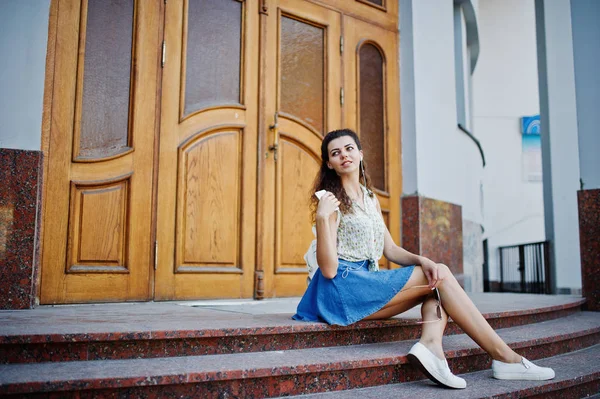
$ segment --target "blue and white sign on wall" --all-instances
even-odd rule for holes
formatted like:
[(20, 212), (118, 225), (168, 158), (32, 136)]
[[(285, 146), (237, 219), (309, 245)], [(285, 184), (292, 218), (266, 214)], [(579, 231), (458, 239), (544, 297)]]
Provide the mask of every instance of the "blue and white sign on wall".
[(527, 134), (535, 134), (540, 135), (540, 115), (535, 115), (533, 116), (525, 116), (521, 118), (522, 134), (526, 135)]
[(522, 146), (522, 164), (523, 178), (525, 181), (538, 182), (542, 181), (541, 141), (540, 136), (540, 115), (536, 115), (532, 116), (525, 116), (521, 118)]

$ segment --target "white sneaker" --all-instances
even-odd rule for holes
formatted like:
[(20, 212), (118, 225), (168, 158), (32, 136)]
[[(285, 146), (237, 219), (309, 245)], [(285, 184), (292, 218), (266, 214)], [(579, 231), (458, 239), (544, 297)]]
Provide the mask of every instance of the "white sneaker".
[(508, 380), (547, 380), (555, 378), (555, 373), (553, 369), (545, 367), (540, 367), (530, 362), (525, 358), (523, 356), (521, 362), (517, 363), (506, 363), (499, 361), (493, 360), (492, 365), (493, 377), (497, 379)]
[(421, 343), (417, 342), (410, 350), (407, 356), (410, 362), (417, 367), (430, 379), (440, 385), (445, 387), (461, 389), (466, 387), (466, 381), (463, 379), (452, 374), (447, 363), (446, 359), (440, 359)]

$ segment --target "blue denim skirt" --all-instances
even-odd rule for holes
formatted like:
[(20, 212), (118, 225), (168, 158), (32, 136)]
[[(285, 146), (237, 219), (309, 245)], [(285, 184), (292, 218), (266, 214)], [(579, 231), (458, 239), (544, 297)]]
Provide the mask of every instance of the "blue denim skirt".
[(397, 269), (372, 272), (368, 270), (369, 261), (351, 262), (339, 259), (337, 274), (333, 279), (328, 279), (323, 276), (320, 270), (317, 270), (297, 308), (297, 312), (292, 318), (300, 321), (325, 322), (329, 324), (346, 326), (362, 319), (380, 310), (402, 289), (412, 274), (414, 266), (408, 266)]

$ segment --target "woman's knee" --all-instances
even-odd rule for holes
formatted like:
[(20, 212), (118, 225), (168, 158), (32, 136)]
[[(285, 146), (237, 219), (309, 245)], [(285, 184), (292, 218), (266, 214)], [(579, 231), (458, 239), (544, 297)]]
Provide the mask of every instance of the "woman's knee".
[(456, 281), (456, 279), (452, 272), (448, 266), (442, 263), (438, 264), (438, 274), (444, 276), (443, 281), (442, 279), (442, 284), (446, 281)]
[(439, 263), (438, 266), (439, 269), (441, 269), (442, 273), (443, 271), (445, 276), (453, 276), (452, 273), (452, 272), (448, 266), (442, 263)]

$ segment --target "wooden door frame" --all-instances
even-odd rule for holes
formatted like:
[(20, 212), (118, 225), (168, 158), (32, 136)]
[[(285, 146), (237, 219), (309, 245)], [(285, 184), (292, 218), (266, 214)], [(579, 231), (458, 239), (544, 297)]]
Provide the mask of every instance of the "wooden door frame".
[(43, 263), (44, 229), (43, 215), (46, 213), (46, 196), (48, 175), (49, 155), (53, 109), (54, 77), (55, 69), (56, 47), (58, 28), (58, 12), (59, 0), (51, 0), (50, 5), (47, 49), (44, 82), (41, 140), (41, 149), (43, 156), (43, 163), (41, 177), (42, 189), (42, 193), (40, 197), (40, 208), (38, 216), (38, 220), (39, 248), (38, 252), (39, 256), (34, 267), (36, 271), (34, 280), (36, 304), (39, 304), (41, 299), (41, 270)]
[[(399, 71), (397, 52), (392, 50), (398, 48), (397, 44), (398, 40), (397, 33), (384, 29), (379, 26), (351, 17), (345, 17), (342, 25), (353, 24), (360, 27), (362, 24), (363, 39), (356, 40), (357, 48), (351, 48), (351, 44), (354, 43), (354, 30), (346, 34), (348, 45), (344, 52), (343, 59), (354, 59), (354, 62), (344, 63), (345, 79), (344, 85), (347, 89), (348, 105), (345, 109), (344, 124), (355, 131), (361, 137), (360, 126), (360, 86), (359, 75), (360, 67), (358, 53), (359, 48), (363, 45), (370, 44), (378, 48), (383, 59), (383, 88), (384, 100), (383, 104), (384, 118), (384, 128), (385, 174), (387, 192), (379, 189), (375, 189), (380, 201), (383, 215), (388, 214), (389, 230), (392, 237), (397, 244), (401, 245), (401, 225), (402, 166), (401, 159), (402, 150), (401, 135), (401, 115)], [(377, 34), (383, 31), (391, 37), (383, 39)], [(387, 259), (388, 267), (394, 267)], [(354, 90), (349, 90), (354, 86)]]
[[(162, 107), (162, 84), (163, 76), (162, 57), (158, 57), (157, 60), (159, 73), (157, 78), (155, 120), (154, 142), (152, 187), (151, 224), (151, 258), (155, 262), (151, 268), (149, 278), (149, 286), (150, 300), (154, 300), (155, 296), (155, 289), (157, 253), (157, 229), (158, 195), (159, 162), (160, 144), (161, 113)], [(158, 30), (157, 34), (158, 38), (157, 43), (164, 42), (165, 38), (166, 8), (167, 0), (158, 2), (160, 3)]]

